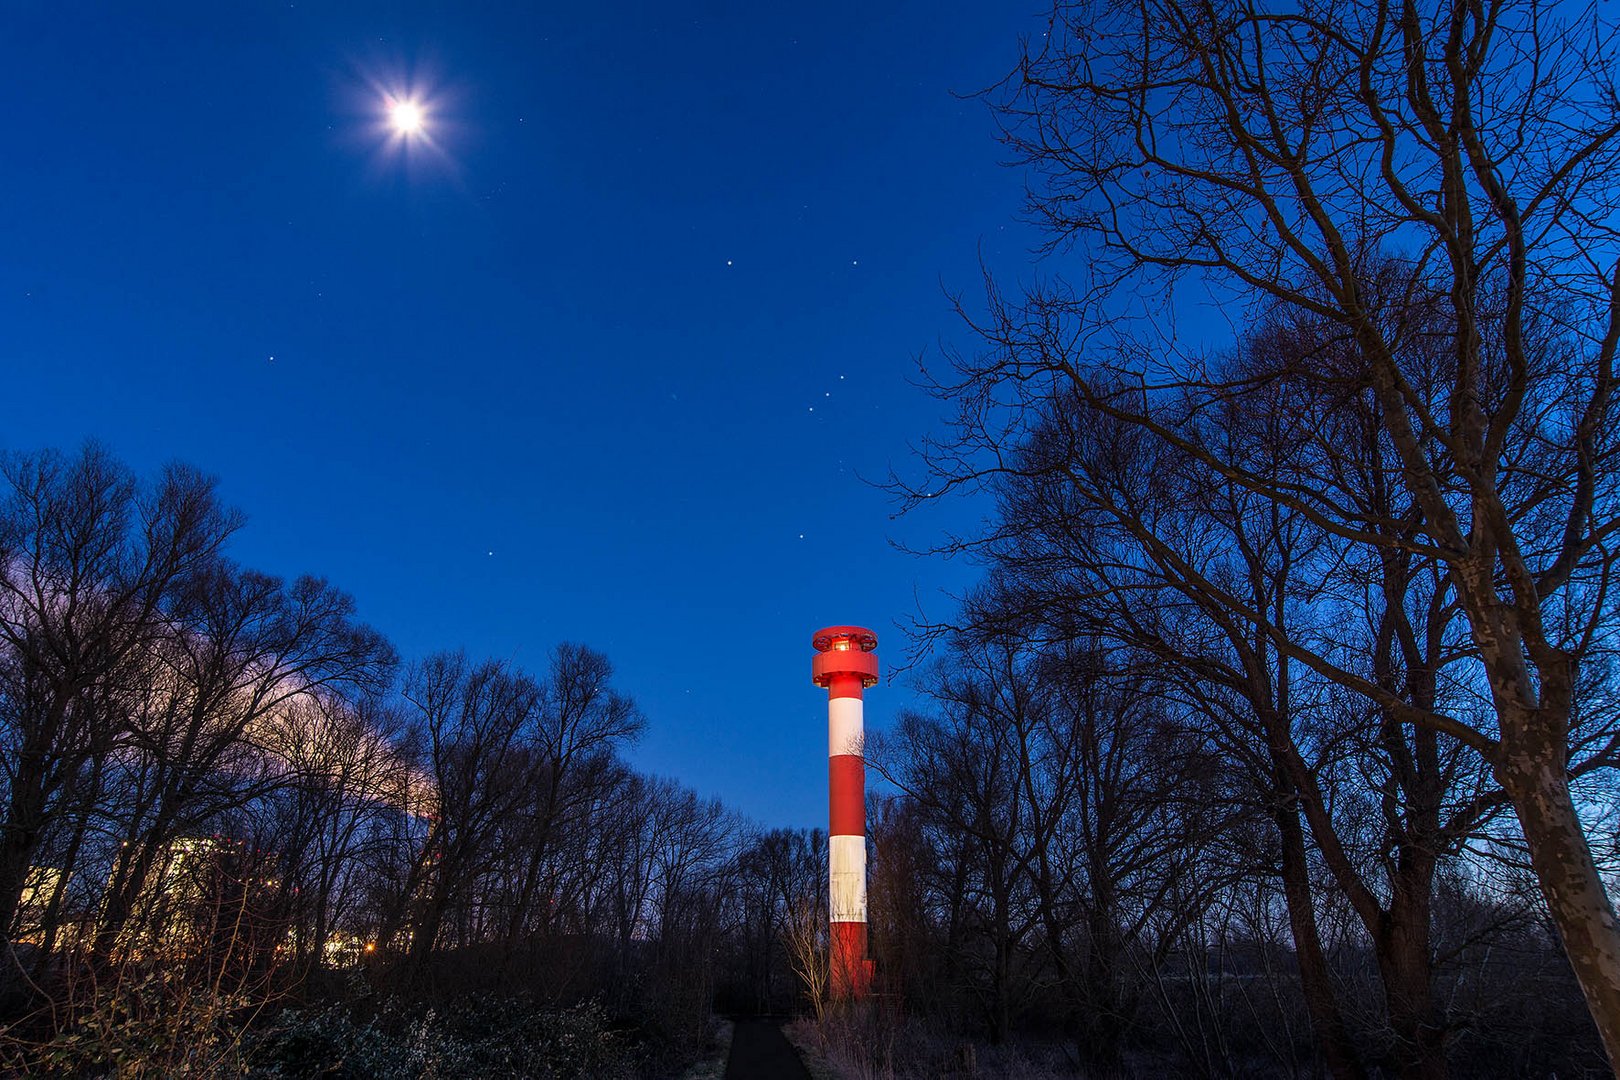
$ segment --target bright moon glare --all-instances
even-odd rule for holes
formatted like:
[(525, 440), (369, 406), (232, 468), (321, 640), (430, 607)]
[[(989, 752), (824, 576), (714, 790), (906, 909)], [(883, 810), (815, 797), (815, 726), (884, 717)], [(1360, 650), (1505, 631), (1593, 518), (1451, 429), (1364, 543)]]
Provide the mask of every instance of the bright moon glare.
[(395, 131), (401, 135), (410, 136), (421, 132), (424, 125), (424, 116), (421, 106), (412, 101), (399, 101), (392, 104), (390, 116)]

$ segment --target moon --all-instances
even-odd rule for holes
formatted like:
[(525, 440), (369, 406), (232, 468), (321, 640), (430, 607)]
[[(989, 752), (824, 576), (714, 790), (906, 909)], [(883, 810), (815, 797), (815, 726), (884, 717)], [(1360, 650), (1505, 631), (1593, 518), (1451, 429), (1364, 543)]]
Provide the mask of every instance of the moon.
[(424, 130), (425, 117), (422, 107), (418, 103), (408, 100), (401, 100), (393, 103), (390, 109), (390, 121), (396, 133), (407, 138), (419, 134)]

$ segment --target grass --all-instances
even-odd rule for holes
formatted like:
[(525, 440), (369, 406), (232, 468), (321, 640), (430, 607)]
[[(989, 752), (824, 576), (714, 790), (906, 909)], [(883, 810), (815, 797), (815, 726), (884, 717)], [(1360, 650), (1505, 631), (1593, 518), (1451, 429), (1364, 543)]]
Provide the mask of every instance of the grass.
[(829, 1015), (819, 1024), (811, 1018), (797, 1019), (783, 1029), (798, 1050), (815, 1080), (1059, 1080), (1074, 1080), (1078, 1075), (1071, 1059), (1058, 1046), (1030, 1043), (998, 1047), (950, 1033), (938, 1025), (924, 1020), (879, 1021), (868, 1014)]
[(688, 1067), (681, 1075), (680, 1080), (721, 1080), (726, 1069), (734, 1030), (733, 1021), (722, 1019), (719, 1023), (710, 1046), (710, 1051), (704, 1058)]
[(813, 1080), (843, 1080), (844, 1074), (840, 1072), (829, 1058), (827, 1041), (821, 1027), (812, 1018), (804, 1017), (783, 1025), (783, 1033), (798, 1052)]

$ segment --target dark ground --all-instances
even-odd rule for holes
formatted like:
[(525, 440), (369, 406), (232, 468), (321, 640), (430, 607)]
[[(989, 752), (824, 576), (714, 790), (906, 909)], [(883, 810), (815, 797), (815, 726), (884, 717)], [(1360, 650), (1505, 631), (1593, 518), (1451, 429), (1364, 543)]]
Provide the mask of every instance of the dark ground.
[(768, 1018), (749, 1017), (736, 1019), (732, 1042), (724, 1080), (810, 1080), (810, 1075), (796, 1052), (783, 1034), (779, 1022)]

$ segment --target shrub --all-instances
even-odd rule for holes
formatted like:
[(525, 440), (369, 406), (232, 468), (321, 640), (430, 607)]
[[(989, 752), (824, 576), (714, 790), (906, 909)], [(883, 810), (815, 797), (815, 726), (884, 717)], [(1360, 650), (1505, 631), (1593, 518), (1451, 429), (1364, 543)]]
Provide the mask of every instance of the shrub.
[(361, 1024), (347, 1007), (335, 1005), (303, 1010), (288, 1009), (256, 1041), (253, 1052), (255, 1078), (322, 1076), (353, 1079), (381, 1076), (435, 1080), (482, 1077), (524, 1077), (539, 1080), (573, 1080), (629, 1078), (636, 1074), (628, 1047), (607, 1026), (605, 1014), (594, 1003), (561, 1010), (539, 1008), (526, 999), (479, 994), (471, 996), (444, 1010), (421, 1006), (406, 1007), (389, 998), (370, 1019)]
[(45, 1077), (199, 1077), (242, 1076), (242, 1031), (256, 1009), (247, 996), (196, 987), (150, 972), (139, 976), (127, 976), (95, 989), (60, 1020), (60, 1026), (35, 1040), (19, 1036), (20, 1024), (5, 1030), (7, 1046), (0, 1056), (0, 1071)]

